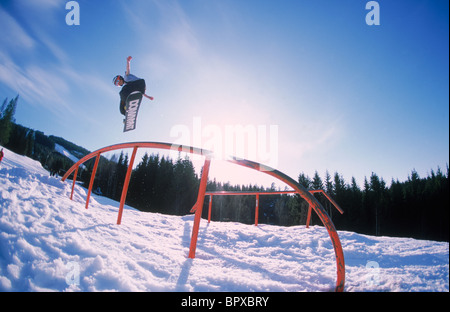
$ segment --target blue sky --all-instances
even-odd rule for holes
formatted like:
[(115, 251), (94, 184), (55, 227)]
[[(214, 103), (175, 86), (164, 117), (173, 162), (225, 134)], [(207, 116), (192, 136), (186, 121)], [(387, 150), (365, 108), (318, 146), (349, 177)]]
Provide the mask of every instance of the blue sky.
[[(21, 96), (15, 117), (18, 123), (51, 134), (63, 137), (91, 150), (117, 143), (136, 141), (176, 142), (210, 148), (221, 135), (223, 142), (227, 127), (240, 125), (269, 131), (270, 126), (277, 126), (276, 161), (271, 164), (295, 179), (301, 171), (312, 177), (316, 169), (323, 178), (326, 170), (342, 174), (348, 183), (353, 176), (360, 185), (373, 171), (389, 182), (393, 179), (405, 180), (414, 168), (422, 177), (439, 166), (444, 170), (449, 160), (449, 6), (448, 0), (378, 1), (380, 8), (380, 26), (368, 26), (365, 21), (367, 1), (348, 0), (286, 1), (262, 0), (153, 0), (77, 1), (80, 8), (80, 26), (67, 26), (65, 0), (0, 0), (0, 27), (4, 30), (0, 36), (0, 99)], [(122, 133), (122, 119), (118, 107), (120, 89), (111, 84), (113, 76), (124, 73), (127, 55), (133, 56), (130, 72), (147, 80), (147, 94), (156, 97), (153, 102), (144, 99), (139, 113), (137, 131)], [(215, 171), (219, 178), (238, 183), (257, 183), (260, 177), (249, 177), (245, 171), (232, 172), (229, 168)], [(195, 138), (195, 128), (200, 119), (202, 135)], [(176, 128), (190, 131), (189, 136), (177, 134)]]

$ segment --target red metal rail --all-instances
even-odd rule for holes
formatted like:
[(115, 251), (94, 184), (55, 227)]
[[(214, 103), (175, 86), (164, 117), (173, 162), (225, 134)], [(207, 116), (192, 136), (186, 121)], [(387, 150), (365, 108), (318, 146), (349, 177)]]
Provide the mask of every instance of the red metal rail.
[[(203, 167), (197, 202), (191, 211), (195, 212), (195, 216), (193, 230), (191, 238), (189, 257), (194, 259), (199, 227), (201, 217), (204, 197), (206, 192), (206, 183), (208, 178), (210, 162), (213, 157), (213, 153), (207, 150), (181, 145), (157, 142), (135, 142), (133, 143), (122, 143), (102, 148), (82, 158), (69, 169), (61, 180), (64, 181), (74, 172), (73, 179), (71, 197), (72, 200), (79, 166), (88, 160), (96, 157), (96, 159), (92, 173), (86, 200), (86, 210), (88, 207), (91, 193), (99, 160), (102, 153), (122, 149), (133, 148), (133, 153), (127, 171), (121, 197), (117, 224), (120, 224), (127, 193), (133, 165), (134, 159), (138, 148), (150, 148), (171, 150), (201, 155), (205, 156), (205, 163)], [(328, 231), (335, 252), (337, 271), (336, 291), (343, 291), (345, 283), (345, 264), (343, 252), (339, 237), (334, 225), (325, 210), (310, 192), (290, 177), (279, 171), (252, 161), (234, 157), (227, 159), (227, 161), (232, 163), (259, 171), (267, 174), (287, 184), (299, 195), (308, 202), (310, 209), (314, 209), (317, 214)], [(260, 195), (256, 195), (258, 199)]]

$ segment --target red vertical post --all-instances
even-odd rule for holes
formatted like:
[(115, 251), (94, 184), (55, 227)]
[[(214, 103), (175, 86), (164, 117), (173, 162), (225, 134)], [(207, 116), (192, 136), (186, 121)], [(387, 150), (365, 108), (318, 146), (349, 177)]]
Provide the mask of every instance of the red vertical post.
[(209, 201), (208, 216), (208, 223), (210, 223), (211, 218), (212, 202), (213, 195), (209, 195)]
[(73, 200), (73, 197), (74, 189), (76, 181), (78, 170), (79, 167), (76, 167), (73, 178), (73, 180), (71, 192), (70, 199)]
[(100, 153), (101, 152), (97, 153), (95, 162), (91, 176), (88, 192), (86, 201), (86, 205), (85, 208), (88, 209), (89, 202), (91, 194), (94, 181), (100, 157)]
[(204, 200), (210, 164), (211, 160), (207, 157), (204, 164), (199, 188), (198, 197), (196, 204), (195, 216), (190, 246), (189, 257), (191, 259), (195, 258), (195, 254), (198, 235), (199, 228)]
[(255, 226), (258, 226), (259, 212), (259, 193), (257, 193), (256, 195), (256, 199), (255, 216)]
[(306, 228), (310, 228), (309, 227), (311, 216), (312, 208), (310, 204), (308, 210), (306, 225)]
[(131, 176), (133, 166), (138, 146), (135, 146), (133, 150), (129, 165), (127, 171), (122, 192), (121, 197), (118, 215), (117, 224), (120, 225), (124, 206), (127, 194), (129, 184)]

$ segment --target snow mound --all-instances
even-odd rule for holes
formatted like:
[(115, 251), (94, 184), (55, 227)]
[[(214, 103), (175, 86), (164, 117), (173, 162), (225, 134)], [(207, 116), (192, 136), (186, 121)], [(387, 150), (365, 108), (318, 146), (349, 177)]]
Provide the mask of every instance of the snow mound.
[[(0, 167), (0, 291), (279, 291), (333, 291), (336, 281), (336, 265), (333, 247), (325, 227), (314, 226), (307, 229), (303, 226), (283, 227), (264, 225), (254, 226), (235, 223), (201, 222), (195, 259), (187, 259), (193, 222), (193, 214), (183, 217), (141, 212), (125, 206), (121, 226), (116, 224), (119, 203), (92, 194), (89, 210), (84, 209), (86, 190), (76, 185), (73, 202), (69, 198), (72, 184), (51, 176), (37, 162), (5, 150), (5, 158)], [(346, 291), (449, 291), (449, 244), (444, 242), (424, 241), (406, 238), (374, 237), (341, 231), (339, 233), (346, 261)]]

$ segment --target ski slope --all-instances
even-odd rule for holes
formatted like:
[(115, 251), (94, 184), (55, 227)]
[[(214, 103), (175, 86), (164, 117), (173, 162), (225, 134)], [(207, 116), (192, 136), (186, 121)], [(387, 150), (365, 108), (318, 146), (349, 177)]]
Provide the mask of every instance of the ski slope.
[[(86, 190), (76, 185), (73, 202), (69, 199), (71, 183), (52, 177), (35, 161), (15, 154), (5, 149), (5, 157), (0, 166), (0, 291), (232, 291), (269, 291), (284, 292), (333, 290), (336, 282), (336, 266), (333, 248), (326, 229), (320, 226), (313, 226), (307, 229), (303, 226), (283, 227), (264, 225), (255, 226), (226, 222), (201, 222), (195, 260), (187, 258), (193, 222), (193, 214), (183, 217), (141, 212), (125, 206), (121, 226), (116, 224), (119, 203), (92, 194), (89, 210), (84, 209)], [(346, 262), (346, 291), (422, 291), (449, 292), (449, 243), (426, 241), (407, 238), (375, 237), (343, 231), (339, 231)]]

